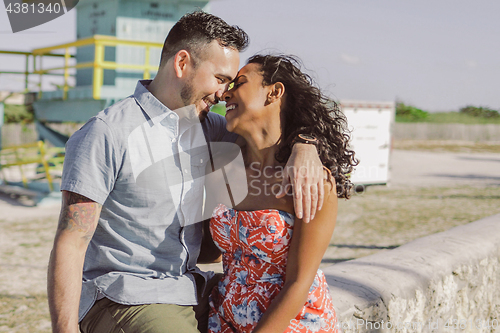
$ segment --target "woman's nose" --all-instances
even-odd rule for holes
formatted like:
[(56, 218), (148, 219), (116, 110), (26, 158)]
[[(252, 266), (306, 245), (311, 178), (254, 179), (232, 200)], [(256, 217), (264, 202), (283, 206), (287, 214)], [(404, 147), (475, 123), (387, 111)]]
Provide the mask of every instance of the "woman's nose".
[(230, 92), (228, 91), (230, 90), (226, 91), (225, 91), (222, 96), (222, 99), (225, 101), (229, 100), (231, 96)]

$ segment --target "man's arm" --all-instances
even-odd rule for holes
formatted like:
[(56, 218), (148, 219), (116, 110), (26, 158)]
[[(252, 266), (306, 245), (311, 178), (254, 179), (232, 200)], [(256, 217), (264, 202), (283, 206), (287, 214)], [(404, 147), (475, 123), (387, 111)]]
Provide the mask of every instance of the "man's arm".
[(50, 257), (48, 272), (48, 298), (53, 332), (79, 332), (78, 323), (78, 313), (82, 283), (83, 264), (87, 248), (96, 228), (102, 206), (94, 201), (73, 192), (63, 191), (63, 197), (61, 211), (57, 230), (52, 251)]
[(323, 166), (318, 154), (316, 146), (311, 144), (297, 143), (293, 145), (292, 152), (288, 160), (284, 170), (284, 175), (280, 192), (275, 196), (279, 198), (283, 197), (291, 185), (293, 193), (295, 215), (300, 219), (307, 223), (315, 217), (316, 212), (322, 208), (324, 197)]

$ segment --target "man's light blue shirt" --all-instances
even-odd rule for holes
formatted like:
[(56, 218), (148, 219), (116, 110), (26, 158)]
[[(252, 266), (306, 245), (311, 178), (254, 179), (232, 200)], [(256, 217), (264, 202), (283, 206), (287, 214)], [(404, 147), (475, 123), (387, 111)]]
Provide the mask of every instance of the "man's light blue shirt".
[(210, 112), (205, 121), (205, 135), (193, 106), (172, 112), (155, 98), (146, 88), (148, 81), (140, 81), (133, 95), (109, 107), (91, 119), (71, 137), (66, 146), (66, 154), (61, 189), (77, 193), (103, 205), (97, 228), (86, 252), (79, 317), (81, 321), (97, 299), (106, 297), (118, 303), (130, 305), (157, 303), (184, 305), (197, 305), (196, 285), (192, 273), (204, 274), (195, 266), (200, 251), (201, 229), (201, 211), (203, 196), (203, 174), (209, 158), (205, 140), (235, 142), (236, 136), (225, 129), (225, 118)]

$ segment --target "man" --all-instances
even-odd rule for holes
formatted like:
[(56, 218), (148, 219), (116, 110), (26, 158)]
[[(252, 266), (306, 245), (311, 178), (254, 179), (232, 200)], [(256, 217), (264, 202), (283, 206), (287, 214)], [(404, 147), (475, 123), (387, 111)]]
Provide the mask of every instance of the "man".
[[(196, 264), (200, 249), (202, 227), (200, 223), (203, 179), (193, 175), (206, 167), (208, 156), (202, 148), (206, 141), (235, 141), (236, 137), (226, 131), (223, 118), (208, 111), (218, 101), (236, 75), (239, 64), (239, 52), (247, 46), (248, 40), (245, 32), (210, 14), (197, 12), (184, 16), (171, 30), (165, 42), (158, 73), (153, 81), (140, 81), (134, 94), (98, 114), (68, 140), (62, 183), (63, 199), (59, 223), (49, 264), (48, 281), (49, 304), (54, 332), (162, 332), (196, 332), (205, 330), (208, 307), (206, 300), (207, 291), (215, 284), (212, 276), (197, 269)], [(305, 209), (304, 220), (321, 202), (322, 183), (304, 182), (304, 178), (292, 173), (297, 213)], [(305, 160), (318, 159), (314, 145), (295, 144), (289, 164), (295, 160), (294, 166), (303, 166)], [(198, 118), (203, 120), (203, 131), (197, 131)]]

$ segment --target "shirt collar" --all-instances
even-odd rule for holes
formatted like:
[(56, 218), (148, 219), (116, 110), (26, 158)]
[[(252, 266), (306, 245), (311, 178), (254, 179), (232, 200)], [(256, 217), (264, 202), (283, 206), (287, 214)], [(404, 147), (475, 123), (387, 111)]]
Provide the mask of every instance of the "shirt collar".
[(190, 105), (179, 109), (174, 112), (167, 107), (162, 103), (146, 88), (153, 80), (139, 80), (134, 93), (134, 97), (154, 125), (159, 124), (171, 114), (175, 114), (177, 119), (181, 119), (183, 123), (189, 127), (200, 122), (194, 105)]
[(153, 81), (151, 80), (139, 80), (134, 93), (134, 97), (142, 109), (147, 115), (150, 119), (154, 126), (159, 123), (166, 117), (171, 113), (176, 114), (158, 100), (146, 87)]

